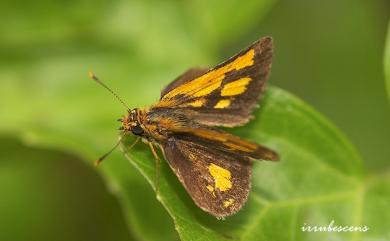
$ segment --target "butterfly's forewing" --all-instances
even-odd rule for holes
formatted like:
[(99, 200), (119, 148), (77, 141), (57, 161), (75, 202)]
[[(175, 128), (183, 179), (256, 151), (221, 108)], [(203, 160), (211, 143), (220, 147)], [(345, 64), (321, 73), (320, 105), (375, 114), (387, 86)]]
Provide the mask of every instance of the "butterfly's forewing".
[(238, 211), (246, 201), (250, 190), (251, 168), (250, 160), (242, 156), (232, 153), (222, 151), (218, 148), (210, 145), (218, 145), (221, 143), (204, 143), (200, 140), (178, 135), (170, 138), (162, 144), (163, 149), (166, 159), (178, 178), (194, 201), (201, 209), (217, 217), (223, 217), (231, 215)]
[(272, 150), (264, 146), (241, 138), (221, 130), (203, 125), (191, 120), (186, 116), (176, 110), (164, 109), (152, 109), (148, 115), (148, 119), (151, 125), (145, 124), (146, 129), (153, 129), (156, 124), (158, 123), (159, 128), (168, 132), (172, 136), (185, 136), (195, 141), (203, 144), (212, 148), (216, 148), (220, 151), (228, 153), (232, 153), (255, 160), (264, 160), (277, 161), (279, 158), (278, 154)]
[(190, 74), (186, 73), (172, 83), (163, 91), (161, 99), (153, 108), (158, 108), (179, 109), (188, 116), (200, 123), (212, 126), (233, 126), (245, 124), (250, 119), (252, 110), (256, 105), (263, 90), (270, 71), (272, 56), (272, 38), (266, 37), (259, 40), (245, 50), (221, 64), (209, 70), (204, 74), (200, 71)]

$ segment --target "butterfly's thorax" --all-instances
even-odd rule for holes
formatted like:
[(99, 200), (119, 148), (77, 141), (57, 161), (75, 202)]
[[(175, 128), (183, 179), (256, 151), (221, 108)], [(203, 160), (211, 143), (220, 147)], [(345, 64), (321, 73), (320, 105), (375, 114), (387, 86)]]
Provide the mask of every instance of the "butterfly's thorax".
[(147, 108), (137, 108), (132, 110), (128, 113), (127, 117), (122, 120), (122, 129), (125, 131), (144, 138), (150, 141), (162, 141), (166, 140), (177, 130), (191, 125), (191, 121), (185, 116), (178, 113), (177, 114), (171, 113), (173, 112), (162, 108), (151, 109)]
[(144, 112), (142, 116), (142, 124), (144, 128), (146, 133), (148, 133), (149, 137), (154, 140), (161, 141), (166, 140), (173, 135), (177, 133), (176, 131), (185, 127), (191, 125), (191, 121), (185, 116), (178, 113), (175, 113), (170, 110), (163, 109), (157, 108), (153, 108)]

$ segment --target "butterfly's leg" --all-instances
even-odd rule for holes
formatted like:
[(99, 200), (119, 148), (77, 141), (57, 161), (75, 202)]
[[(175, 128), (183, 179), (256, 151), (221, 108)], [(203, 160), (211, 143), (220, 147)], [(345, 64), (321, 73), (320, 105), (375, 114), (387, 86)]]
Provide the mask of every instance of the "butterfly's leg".
[(153, 146), (152, 142), (148, 142), (148, 144), (154, 156), (156, 164), (155, 184), (155, 190), (157, 197), (159, 193), (159, 180), (160, 172), (161, 160), (158, 155)]
[(133, 148), (139, 141), (141, 138), (142, 137), (137, 137), (135, 141), (127, 148), (126, 147), (126, 152), (127, 152)]
[(138, 143), (141, 138), (142, 137), (137, 137), (135, 141), (128, 147), (127, 147), (124, 145), (123, 144), (121, 149), (124, 153), (125, 154), (126, 154)]
[(123, 135), (119, 137), (117, 142), (114, 147), (102, 156), (99, 159), (95, 160), (94, 165), (97, 166), (108, 156), (122, 143), (122, 138), (125, 136)]

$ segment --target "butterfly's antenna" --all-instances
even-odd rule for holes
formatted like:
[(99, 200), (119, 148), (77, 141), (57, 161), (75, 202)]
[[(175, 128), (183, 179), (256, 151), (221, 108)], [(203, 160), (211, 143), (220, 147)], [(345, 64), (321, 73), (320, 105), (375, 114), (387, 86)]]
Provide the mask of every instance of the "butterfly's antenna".
[(115, 146), (102, 156), (94, 162), (94, 165), (97, 166), (108, 156), (119, 146), (121, 142), (123, 137), (125, 136), (123, 135), (119, 137), (118, 141), (115, 145)]
[(111, 89), (99, 79), (96, 75), (91, 72), (89, 72), (89, 77), (95, 81), (106, 89), (114, 95), (122, 104), (124, 106), (129, 110), (130, 110), (130, 109), (126, 103)]

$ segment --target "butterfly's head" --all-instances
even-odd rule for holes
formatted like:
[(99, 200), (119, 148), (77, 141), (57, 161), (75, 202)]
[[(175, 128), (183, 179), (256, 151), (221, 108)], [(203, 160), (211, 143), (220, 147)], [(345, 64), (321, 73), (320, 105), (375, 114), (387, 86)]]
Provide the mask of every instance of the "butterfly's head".
[(122, 126), (118, 129), (121, 130), (123, 130), (125, 132), (130, 132), (134, 134), (134, 135), (141, 136), (143, 133), (144, 135), (144, 130), (141, 125), (140, 120), (140, 109), (136, 108), (128, 111), (128, 115), (125, 117), (118, 119), (118, 121), (122, 122)]

